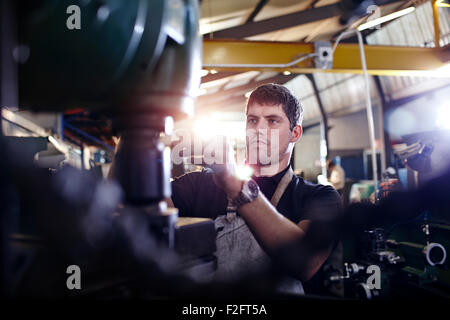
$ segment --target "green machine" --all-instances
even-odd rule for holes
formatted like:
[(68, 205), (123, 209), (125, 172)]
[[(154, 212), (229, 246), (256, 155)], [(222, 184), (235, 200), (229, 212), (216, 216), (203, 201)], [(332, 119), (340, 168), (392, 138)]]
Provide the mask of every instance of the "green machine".
[(103, 1), (91, 0), (65, 1), (50, 0), (46, 1), (18, 1), (18, 34), (20, 58), (19, 71), (20, 105), (35, 110), (59, 110), (73, 108), (100, 109), (112, 109), (130, 114), (138, 111), (149, 112), (178, 117), (193, 113), (193, 102), (200, 79), (199, 72), (201, 68), (201, 38), (198, 32), (198, 1), (170, 0), (132, 0), (128, 1), (114, 0)]

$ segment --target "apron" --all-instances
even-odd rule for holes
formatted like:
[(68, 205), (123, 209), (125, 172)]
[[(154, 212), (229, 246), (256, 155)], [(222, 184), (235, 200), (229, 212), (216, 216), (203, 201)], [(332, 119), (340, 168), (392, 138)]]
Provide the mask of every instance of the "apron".
[[(261, 271), (270, 265), (270, 257), (265, 253), (256, 240), (242, 217), (236, 214), (236, 209), (229, 199), (227, 209), (227, 214), (219, 216), (215, 219), (215, 226), (217, 231), (216, 242), (216, 252), (218, 265), (214, 277), (217, 280), (227, 281), (235, 280), (241, 276), (251, 272)], [(290, 167), (280, 181), (270, 201), (275, 208), (291, 181), (294, 174)], [(285, 293), (304, 294), (303, 288), (300, 281), (293, 278), (285, 278), (279, 285), (278, 292)]]

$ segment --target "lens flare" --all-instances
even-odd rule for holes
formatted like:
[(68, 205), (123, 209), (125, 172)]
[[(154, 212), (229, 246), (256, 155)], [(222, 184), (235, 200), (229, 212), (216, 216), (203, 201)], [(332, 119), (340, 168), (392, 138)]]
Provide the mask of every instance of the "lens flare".
[(253, 173), (253, 169), (251, 168), (252, 167), (239, 165), (239, 166), (236, 167), (236, 176), (241, 180), (249, 180)]
[(443, 129), (448, 130), (450, 129), (450, 107), (440, 107), (437, 111), (436, 124), (439, 129)]

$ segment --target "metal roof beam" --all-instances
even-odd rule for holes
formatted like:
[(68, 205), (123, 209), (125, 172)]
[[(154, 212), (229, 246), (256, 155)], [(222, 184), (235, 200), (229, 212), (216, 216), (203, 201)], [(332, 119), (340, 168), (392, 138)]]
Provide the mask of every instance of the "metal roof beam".
[[(290, 14), (254, 22), (245, 23), (245, 24), (219, 31), (213, 32), (213, 36), (215, 39), (222, 38), (222, 39), (227, 38), (239, 39), (265, 33), (287, 28), (304, 24), (332, 17), (337, 16), (343, 13), (343, 9), (339, 3), (334, 4), (312, 9), (300, 11)], [(210, 37), (210, 33), (204, 35), (205, 39)]]
[(246, 20), (246, 24), (247, 23), (253, 22), (254, 19), (267, 3), (269, 1), (267, 0), (260, 0), (248, 17)]
[(294, 74), (288, 75), (278, 74), (278, 75), (258, 81), (251, 81), (246, 84), (232, 88), (223, 90), (213, 94), (200, 96), (197, 100), (197, 103), (199, 106), (204, 105), (209, 105), (219, 103), (223, 101), (226, 101), (232, 97), (234, 97), (239, 94), (243, 101), (245, 100), (244, 94), (249, 91), (250, 91), (263, 84), (270, 83), (283, 84), (291, 80), (299, 75)]
[(219, 72), (217, 73), (213, 73), (215, 74), (210, 73), (202, 78), (201, 81), (202, 84), (205, 83), (213, 81), (218, 80), (236, 75), (240, 73), (241, 72)]

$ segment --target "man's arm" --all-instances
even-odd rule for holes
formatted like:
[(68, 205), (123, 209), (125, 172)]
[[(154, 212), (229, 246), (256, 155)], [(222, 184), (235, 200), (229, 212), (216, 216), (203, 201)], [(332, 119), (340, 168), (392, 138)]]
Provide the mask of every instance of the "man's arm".
[[(242, 206), (238, 210), (244, 219), (258, 242), (266, 252), (271, 256), (278, 253), (281, 248), (288, 245), (293, 249), (292, 255), (302, 255), (301, 260), (301, 264), (297, 267), (293, 264), (290, 269), (295, 270), (296, 276), (302, 280), (308, 280), (315, 274), (328, 257), (332, 249), (333, 241), (326, 241), (318, 246), (306, 243), (307, 239), (307, 233), (311, 224), (311, 220), (303, 220), (296, 224), (286, 218), (278, 212), (261, 192), (258, 197), (253, 201)], [(291, 261), (297, 261), (296, 258)]]
[[(258, 242), (265, 251), (271, 256), (277, 255), (282, 247), (289, 247), (291, 251), (290, 254), (293, 258), (286, 262), (295, 264), (289, 266), (289, 269), (294, 270), (296, 276), (302, 280), (307, 280), (311, 278), (325, 261), (331, 252), (335, 239), (330, 233), (323, 234), (315, 228), (311, 231), (312, 220), (303, 220), (296, 224), (291, 221), (278, 212), (274, 206), (270, 203), (264, 195), (260, 192), (257, 198), (252, 202), (242, 205), (238, 210), (241, 215), (244, 219)], [(215, 177), (215, 182), (224, 189), (229, 198), (235, 198), (241, 190), (242, 182), (232, 175), (226, 174), (224, 175)], [(313, 236), (309, 233), (315, 233)]]

